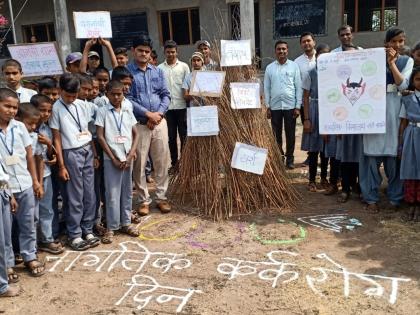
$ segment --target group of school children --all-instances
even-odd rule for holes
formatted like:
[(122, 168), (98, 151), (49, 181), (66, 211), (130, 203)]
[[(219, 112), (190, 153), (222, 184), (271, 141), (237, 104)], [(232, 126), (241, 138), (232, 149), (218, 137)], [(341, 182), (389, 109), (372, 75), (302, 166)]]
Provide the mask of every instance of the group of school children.
[[(309, 168), (309, 178), (308, 191), (315, 192), (320, 188), (325, 189), (325, 195), (334, 196), (338, 191), (339, 178), (341, 178), (342, 190), (338, 197), (338, 202), (345, 203), (352, 193), (357, 195), (361, 200), (367, 204), (366, 209), (375, 213), (379, 212), (379, 193), (382, 180), (380, 165), (384, 166), (385, 174), (388, 180), (387, 194), (389, 202), (388, 209), (397, 210), (403, 200), (410, 205), (408, 211), (401, 216), (404, 221), (420, 222), (420, 42), (406, 55), (402, 54), (405, 46), (406, 36), (402, 29), (394, 27), (386, 31), (385, 42), (385, 47), (387, 55), (386, 76), (387, 89), (386, 94), (386, 134), (319, 135), (318, 88), (317, 69), (312, 69), (302, 83), (304, 91), (303, 103), (304, 113), (303, 132), (301, 149), (308, 152)], [(319, 44), (316, 48), (316, 57), (330, 52), (329, 45)], [(316, 183), (318, 156), (320, 156), (321, 179), (320, 183)], [(362, 49), (356, 46), (351, 45), (341, 47), (345, 50)], [(330, 167), (329, 182), (327, 178), (327, 173), (328, 163)]]
[[(0, 89), (0, 192), (2, 197), (0, 207), (0, 297), (17, 296), (20, 289), (12, 284), (20, 280), (13, 267), (23, 262), (31, 276), (38, 277), (45, 273), (45, 265), (37, 257), (38, 250), (60, 255), (64, 250), (60, 237), (64, 232), (67, 236), (67, 243), (72, 250), (81, 251), (97, 246), (101, 242), (107, 244), (112, 242), (115, 230), (137, 238), (139, 232), (133, 223), (138, 223), (139, 219), (132, 210), (132, 194), (133, 190), (132, 171), (139, 139), (132, 103), (125, 97), (131, 88), (133, 77), (127, 67), (129, 59), (126, 47), (113, 50), (109, 41), (100, 38), (87, 41), (83, 53), (75, 52), (66, 57), (66, 72), (59, 79), (49, 76), (41, 77), (33, 87), (31, 81), (26, 82), (32, 89), (22, 86), (22, 67), (18, 60), (7, 59), (1, 68), (7, 87)], [(113, 68), (112, 73), (100, 65), (100, 56), (92, 48), (96, 43), (104, 46), (109, 54)], [(199, 70), (203, 69), (205, 58), (201, 52), (195, 52), (192, 57), (192, 69)], [(191, 80), (191, 74), (185, 80), (186, 100), (193, 102), (193, 98), (187, 96)], [(157, 55), (153, 50), (149, 63), (157, 66)], [(66, 227), (60, 225), (62, 216)]]

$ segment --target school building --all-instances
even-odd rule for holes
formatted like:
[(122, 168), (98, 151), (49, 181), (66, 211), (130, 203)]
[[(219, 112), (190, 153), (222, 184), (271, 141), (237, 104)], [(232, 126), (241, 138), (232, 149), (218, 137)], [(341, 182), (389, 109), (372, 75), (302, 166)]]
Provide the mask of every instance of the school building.
[[(129, 49), (132, 38), (141, 34), (149, 34), (159, 55), (159, 61), (163, 60), (163, 42), (168, 39), (174, 39), (179, 45), (180, 60), (188, 60), (195, 48), (194, 43), (200, 39), (212, 40), (240, 38), (240, 1), (230, 0), (128, 0), (121, 1), (105, 0), (12, 0), (14, 16), (18, 15), (15, 24), (17, 42), (29, 42), (31, 35), (35, 35), (38, 41), (51, 41), (58, 40), (60, 47), (66, 47), (65, 38), (68, 29), (70, 40), (68, 50), (81, 51), (85, 40), (76, 39), (72, 11), (111, 11), (113, 34), (112, 42), (114, 47), (125, 46)], [(299, 36), (303, 31), (310, 31), (316, 34), (317, 41), (330, 44), (333, 48), (339, 45), (336, 29), (344, 23), (354, 26), (355, 36), (354, 43), (365, 48), (383, 45), (384, 32), (389, 26), (398, 25), (406, 30), (410, 47), (420, 39), (420, 29), (417, 24), (420, 11), (420, 0), (414, 0), (256, 0), (254, 5), (255, 44), (256, 53), (261, 57), (263, 67), (273, 60), (275, 40), (282, 38), (288, 41), (290, 58), (300, 55)], [(4, 1), (0, 13), (10, 20), (10, 11), (6, 0)], [(13, 38), (9, 32), (3, 45), (13, 42)], [(3, 37), (8, 27), (0, 26), (0, 36)], [(7, 51), (3, 47), (2, 54)]]

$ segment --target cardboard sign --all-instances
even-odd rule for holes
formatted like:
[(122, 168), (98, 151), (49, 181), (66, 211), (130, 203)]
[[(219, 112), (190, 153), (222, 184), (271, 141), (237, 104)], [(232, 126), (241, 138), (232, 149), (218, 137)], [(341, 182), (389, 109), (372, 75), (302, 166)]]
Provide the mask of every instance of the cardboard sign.
[(75, 28), (76, 38), (96, 38), (100, 37), (105, 38), (112, 38), (112, 30), (110, 12), (104, 11), (93, 11), (89, 12), (73, 12), (73, 17)]
[(247, 83), (239, 82), (237, 83), (233, 82), (230, 83), (231, 93), (231, 107), (234, 109), (242, 109), (259, 108), (261, 107), (260, 98), (260, 83)]
[(250, 40), (221, 40), (221, 66), (232, 66), (251, 65), (252, 61), (251, 44)]
[(386, 119), (386, 54), (384, 48), (372, 48), (374, 49), (356, 50), (323, 54), (317, 60), (318, 76), (319, 123), (319, 134), (372, 134), (385, 133)]
[(231, 164), (231, 167), (237, 169), (252, 173), (259, 175), (263, 175), (265, 165), (268, 154), (268, 150), (266, 149), (237, 142), (236, 142)]
[(187, 136), (209, 136), (218, 135), (219, 131), (218, 114), (218, 110), (217, 106), (209, 106), (191, 107), (187, 108)]
[(60, 75), (64, 72), (62, 64), (60, 60), (56, 44), (55, 42), (47, 42), (43, 43), (20, 44), (7, 45), (12, 58), (17, 60), (22, 64), (23, 77), (31, 77), (49, 75), (53, 76), (56, 75)]
[(193, 74), (191, 83), (190, 94), (196, 96), (220, 97), (222, 93), (224, 82), (225, 76), (225, 72), (219, 71), (194, 71)]

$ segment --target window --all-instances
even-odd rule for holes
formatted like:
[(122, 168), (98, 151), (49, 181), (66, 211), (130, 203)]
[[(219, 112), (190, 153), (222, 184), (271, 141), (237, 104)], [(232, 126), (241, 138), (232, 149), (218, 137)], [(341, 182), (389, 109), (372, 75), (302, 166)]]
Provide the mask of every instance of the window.
[(398, 21), (398, 0), (343, 0), (343, 23), (353, 26), (355, 32), (366, 31), (380, 31), (387, 30), (389, 27), (397, 25)]
[(189, 9), (166, 11), (159, 12), (158, 14), (160, 30), (160, 34), (161, 42), (163, 43), (167, 40), (173, 40), (179, 45), (192, 45), (196, 42), (201, 39), (200, 34), (200, 27), (199, 12), (198, 8), (189, 8)]
[(55, 41), (56, 39), (55, 35), (54, 24), (52, 23), (44, 23), (46, 24), (42, 24), (26, 25), (22, 26), (24, 43), (25, 42), (29, 43), (31, 39), (31, 36), (35, 36), (37, 40), (37, 42), (46, 42)]

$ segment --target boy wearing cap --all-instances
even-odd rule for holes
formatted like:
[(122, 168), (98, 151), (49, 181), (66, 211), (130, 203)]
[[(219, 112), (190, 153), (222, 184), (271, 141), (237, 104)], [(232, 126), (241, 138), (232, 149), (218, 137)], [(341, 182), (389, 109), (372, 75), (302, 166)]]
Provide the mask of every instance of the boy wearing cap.
[(166, 83), (170, 92), (171, 98), (168, 110), (165, 115), (167, 121), (168, 127), (169, 146), (171, 159), (171, 165), (174, 169), (178, 160), (178, 154), (177, 137), (179, 133), (181, 144), (181, 148), (183, 148), (185, 141), (187, 132), (186, 115), (186, 102), (183, 97), (182, 84), (185, 78), (190, 72), (188, 65), (177, 58), (177, 46), (176, 42), (172, 40), (168, 40), (164, 44), (165, 61), (157, 67), (164, 72)]
[(163, 71), (149, 63), (152, 49), (152, 44), (150, 39), (144, 36), (134, 39), (132, 48), (133, 60), (127, 67), (133, 76), (133, 82), (128, 97), (133, 105), (133, 111), (138, 123), (136, 126), (139, 136), (139, 143), (137, 149), (137, 159), (134, 164), (133, 176), (136, 189), (139, 193), (139, 200), (141, 204), (137, 212), (141, 215), (147, 215), (149, 212), (149, 206), (152, 201), (148, 191), (145, 173), (145, 167), (149, 150), (154, 164), (156, 187), (156, 198), (157, 206), (162, 213), (168, 213), (171, 209), (166, 196), (169, 180), (168, 175), (169, 153), (167, 124), (164, 116), (168, 108), (170, 101), (170, 93), (166, 85)]
[(66, 63), (66, 70), (71, 73), (74, 74), (80, 73), (80, 63), (82, 58), (82, 54), (79, 52), (72, 52), (67, 56), (65, 61)]
[(99, 54), (95, 51), (91, 51), (92, 46), (99, 44), (103, 46), (107, 49), (110, 59), (112, 68), (115, 68), (118, 64), (113, 50), (110, 41), (104, 39), (100, 38), (93, 38), (87, 41), (84, 49), (80, 64), (80, 73), (86, 73), (92, 75), (99, 66), (100, 64), (100, 58)]
[(211, 47), (210, 43), (206, 40), (201, 40), (197, 42), (197, 49), (203, 54), (204, 58), (204, 70), (213, 71), (214, 71), (218, 70), (219, 66), (219, 64), (211, 58)]

